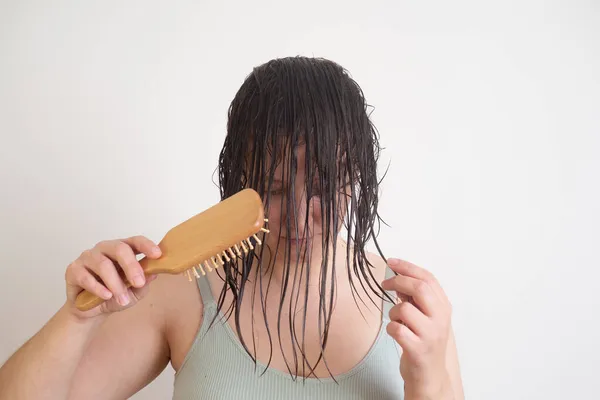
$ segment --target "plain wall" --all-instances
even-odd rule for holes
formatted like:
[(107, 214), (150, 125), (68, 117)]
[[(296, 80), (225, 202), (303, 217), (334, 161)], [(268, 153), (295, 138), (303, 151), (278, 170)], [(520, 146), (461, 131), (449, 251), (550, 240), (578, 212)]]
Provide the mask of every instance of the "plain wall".
[[(158, 241), (170, 227), (218, 201), (215, 167), (224, 136), (227, 108), (240, 84), (253, 67), (277, 56), (310, 55), (329, 58), (343, 64), (364, 89), (385, 148), (380, 170), (390, 169), (382, 184), (381, 215), (391, 227), (382, 227), (380, 240), (387, 255), (407, 259), (434, 272), (452, 299), (464, 383), (468, 399), (592, 399), (600, 393), (599, 307), (600, 191), (600, 6), (594, 1), (424, 2), (388, 1), (249, 2), (147, 1), (2, 1), (0, 12), (0, 363), (6, 359), (45, 323), (65, 300), (64, 270), (82, 251), (100, 240), (142, 234)], [(173, 373), (170, 367), (136, 399), (170, 399)]]

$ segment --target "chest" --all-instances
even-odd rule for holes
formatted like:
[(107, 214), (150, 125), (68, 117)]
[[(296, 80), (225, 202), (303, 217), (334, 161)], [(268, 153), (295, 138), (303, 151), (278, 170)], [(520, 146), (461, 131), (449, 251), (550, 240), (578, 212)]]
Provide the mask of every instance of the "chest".
[[(326, 352), (328, 371), (323, 362), (319, 363), (307, 380), (290, 378), (288, 369), (298, 369), (297, 375), (308, 375), (310, 369), (301, 370), (302, 352), (298, 349), (296, 362), (292, 356), (283, 357), (286, 352), (292, 352), (283, 332), (290, 325), (282, 323), (280, 328), (282, 340), (278, 339), (277, 327), (271, 327), (271, 345), (266, 329), (259, 329), (260, 320), (254, 320), (254, 343), (249, 336), (246, 343), (251, 352), (258, 358), (258, 369), (241, 348), (232, 323), (219, 323), (206, 333), (202, 327), (201, 339), (188, 353), (186, 362), (175, 377), (173, 399), (227, 399), (236, 398), (270, 400), (275, 399), (286, 399), (325, 398), (334, 400), (403, 399), (403, 384), (399, 371), (399, 353), (384, 329), (370, 329), (362, 317), (359, 324), (355, 321), (343, 321), (343, 313), (338, 313), (338, 317), (334, 316), (331, 323), (330, 336)], [(310, 343), (319, 341), (311, 324), (306, 326), (304, 353), (313, 368), (320, 355), (320, 346)], [(242, 335), (253, 327), (242, 311), (240, 322)], [(214, 306), (207, 309), (207, 317), (214, 315)], [(270, 357), (271, 361), (268, 370), (263, 370)], [(372, 325), (377, 325), (381, 322), (373, 317)], [(330, 372), (335, 377), (335, 381), (330, 378)]]
[[(296, 375), (321, 378), (343, 374), (359, 364), (369, 352), (382, 331), (382, 301), (374, 296), (361, 293), (361, 299), (355, 299), (351, 292), (338, 290), (332, 308), (326, 299), (321, 305), (322, 296), (316, 291), (309, 293), (308, 300), (304, 301), (305, 296), (288, 296), (283, 302), (279, 293), (274, 290), (264, 298), (259, 295), (246, 295), (240, 306), (239, 321), (239, 332), (233, 314), (225, 323), (230, 333), (239, 344), (243, 343), (260, 364), (267, 365), (276, 370)], [(172, 305), (168, 336), (172, 366), (177, 372), (183, 363), (202, 325), (212, 322), (203, 320), (203, 302), (195, 284), (178, 287), (179, 303)], [(205, 291), (209, 291), (210, 300), (218, 298), (220, 294), (220, 282), (211, 282)], [(227, 294), (222, 309), (225, 314), (234, 299)], [(325, 321), (324, 306), (329, 320)], [(324, 352), (321, 347), (325, 341)], [(326, 324), (328, 329), (324, 337)]]
[(350, 296), (340, 295), (335, 302), (332, 310), (324, 314), (318, 296), (312, 295), (305, 304), (302, 300), (297, 303), (273, 298), (267, 299), (263, 305), (260, 300), (243, 302), (240, 308), (239, 332), (233, 317), (227, 321), (228, 327), (240, 343), (245, 343), (247, 348), (259, 363), (285, 373), (291, 372), (297, 376), (325, 378), (346, 373), (362, 361), (373, 346), (381, 331), (382, 323), (382, 312), (375, 306), (358, 306)]

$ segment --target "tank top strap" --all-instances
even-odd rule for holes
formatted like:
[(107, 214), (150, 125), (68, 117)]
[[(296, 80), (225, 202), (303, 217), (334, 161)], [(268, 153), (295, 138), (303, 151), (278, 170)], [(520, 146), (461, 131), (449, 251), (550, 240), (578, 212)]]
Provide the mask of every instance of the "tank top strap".
[(210, 286), (207, 279), (203, 276), (196, 278), (197, 284), (199, 288), (200, 293), (204, 307), (208, 307), (216, 305)]
[[(389, 313), (391, 309), (395, 304), (386, 299), (384, 299), (383, 304), (383, 318), (388, 321), (389, 321)], [(395, 276), (394, 271), (390, 269), (390, 268), (386, 266), (385, 279), (388, 279), (394, 276)], [(395, 299), (397, 295), (395, 291), (386, 291), (387, 294), (393, 299)]]

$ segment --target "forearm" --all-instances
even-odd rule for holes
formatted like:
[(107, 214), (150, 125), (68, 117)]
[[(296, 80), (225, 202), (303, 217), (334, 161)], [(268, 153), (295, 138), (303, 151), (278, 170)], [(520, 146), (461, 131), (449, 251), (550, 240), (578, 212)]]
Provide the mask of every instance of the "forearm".
[(439, 392), (435, 394), (429, 394), (425, 395), (423, 394), (411, 393), (407, 390), (405, 394), (404, 400), (459, 400), (454, 394), (453, 390), (444, 390), (446, 391)]
[(456, 394), (449, 379), (447, 381), (438, 383), (434, 385), (405, 385), (405, 400), (463, 400), (463, 398)]
[(445, 393), (441, 393), (436, 396), (429, 396), (411, 395), (407, 395), (403, 398), (406, 400), (457, 400), (457, 399), (452, 392), (447, 392)]
[(17, 399), (67, 399), (73, 377), (86, 348), (98, 326), (103, 323), (106, 317), (100, 316), (87, 320), (79, 320), (62, 307), (48, 322), (44, 327), (12, 356), (0, 369), (0, 400)]
[(425, 395), (411, 394), (407, 392), (404, 398), (406, 400), (459, 400), (452, 391), (447, 391), (432, 395)]

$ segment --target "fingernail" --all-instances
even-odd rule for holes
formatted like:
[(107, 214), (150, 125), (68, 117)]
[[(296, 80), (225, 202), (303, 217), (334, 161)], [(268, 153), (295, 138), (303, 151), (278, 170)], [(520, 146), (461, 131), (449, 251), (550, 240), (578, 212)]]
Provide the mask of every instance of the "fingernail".
[(388, 259), (388, 265), (397, 265), (399, 262), (399, 260), (394, 258), (390, 258), (392, 259)]
[(152, 281), (156, 279), (157, 277), (157, 275), (155, 274), (153, 274), (148, 277), (148, 281)]
[(136, 275), (138, 276), (133, 277), (133, 282), (134, 286), (138, 287), (142, 287), (144, 284), (144, 278), (140, 275)]
[(159, 254), (161, 254), (161, 250), (160, 247), (156, 246), (153, 248), (153, 252), (158, 255)]
[(128, 294), (126, 293), (122, 294), (118, 297), (118, 302), (121, 306), (125, 306), (128, 305), (130, 300)]
[(108, 299), (112, 298), (112, 292), (111, 292), (107, 290), (103, 290), (102, 292), (102, 296), (104, 300), (110, 300)]

